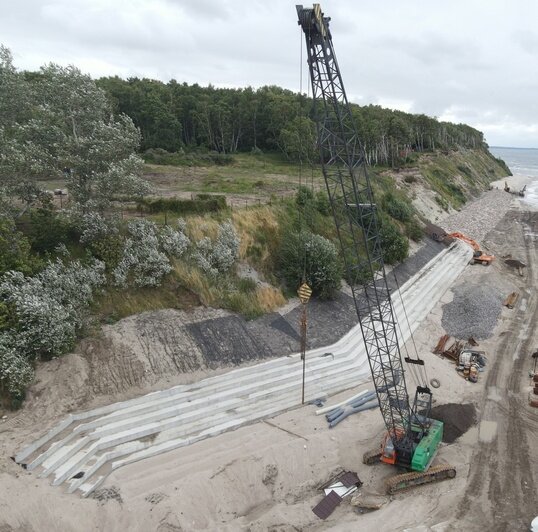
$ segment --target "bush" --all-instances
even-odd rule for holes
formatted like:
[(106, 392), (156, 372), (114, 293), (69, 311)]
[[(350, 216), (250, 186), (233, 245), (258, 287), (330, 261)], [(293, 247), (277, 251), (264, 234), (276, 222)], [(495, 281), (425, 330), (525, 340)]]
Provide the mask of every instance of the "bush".
[(331, 210), (330, 205), (329, 199), (327, 193), (320, 191), (315, 195), (315, 202), (317, 211), (323, 215), (328, 216)]
[(27, 233), (30, 240), (32, 249), (39, 253), (51, 253), (60, 244), (64, 244), (68, 242), (78, 242), (79, 238), (79, 234), (77, 230), (66, 216), (54, 210), (52, 205), (45, 205), (30, 212), (28, 228)]
[(396, 225), (388, 220), (383, 219), (380, 229), (380, 235), (383, 258), (384, 262), (388, 264), (392, 264), (403, 261), (407, 257), (409, 249), (409, 244), (407, 240), (399, 231)]
[(163, 212), (173, 212), (181, 214), (201, 214), (209, 212), (217, 212), (227, 208), (226, 197), (222, 195), (217, 195), (199, 194), (193, 199), (166, 198), (150, 199), (145, 199), (139, 200), (138, 205), (140, 210), (144, 210), (153, 214)]
[(24, 397), (25, 389), (33, 381), (33, 369), (31, 363), (12, 345), (13, 341), (11, 335), (5, 333), (0, 335), (0, 392), (7, 392), (10, 398), (12, 407), (18, 407)]
[(298, 206), (304, 207), (311, 204), (314, 198), (314, 195), (311, 189), (305, 186), (300, 186), (296, 193), (295, 201)]
[(230, 270), (239, 256), (239, 249), (240, 241), (234, 228), (231, 222), (225, 222), (219, 225), (219, 233), (217, 239), (213, 241), (207, 237), (200, 240), (197, 244), (197, 248), (193, 255), (193, 260), (202, 271), (212, 276), (224, 273)]
[(178, 258), (182, 256), (190, 245), (190, 240), (184, 233), (186, 226), (185, 220), (178, 219), (177, 224), (178, 226), (178, 230), (174, 230), (171, 226), (164, 226), (160, 232), (159, 237), (162, 249), (169, 255)]
[(332, 242), (321, 236), (306, 231), (287, 233), (282, 240), (282, 244), (279, 255), (279, 263), (278, 267), (281, 275), (291, 289), (296, 289), (305, 280), (313, 290), (313, 294), (324, 299), (333, 297), (339, 288), (342, 275), (342, 267), (336, 247)]
[(418, 222), (414, 218), (408, 223), (406, 224), (405, 229), (406, 235), (410, 238), (416, 242), (422, 241), (423, 235), (423, 231), (421, 227)]
[(125, 242), (122, 257), (113, 273), (115, 284), (119, 286), (135, 285), (139, 287), (148, 286), (159, 286), (164, 275), (170, 272), (172, 268), (169, 259), (161, 250), (156, 225), (150, 221), (141, 219), (132, 221), (128, 225), (129, 237)]
[(413, 212), (412, 209), (404, 200), (400, 199), (390, 192), (389, 192), (384, 195), (382, 202), (382, 205), (385, 211), (393, 218), (402, 222), (408, 222), (412, 217)]
[(91, 241), (88, 245), (88, 249), (93, 256), (104, 263), (107, 271), (110, 272), (117, 267), (121, 259), (123, 252), (123, 240), (120, 234), (108, 234)]
[(24, 273), (30, 273), (36, 264), (30, 254), (30, 244), (27, 238), (21, 232), (17, 231), (14, 222), (10, 218), (0, 217), (0, 275), (10, 270), (22, 271)]
[(147, 149), (143, 154), (144, 162), (160, 165), (189, 166), (197, 166), (212, 165), (221, 166), (230, 165), (235, 163), (235, 158), (229, 154), (225, 154), (213, 151), (204, 153), (200, 152), (196, 152), (186, 153), (182, 150), (175, 152), (169, 152), (160, 148)]

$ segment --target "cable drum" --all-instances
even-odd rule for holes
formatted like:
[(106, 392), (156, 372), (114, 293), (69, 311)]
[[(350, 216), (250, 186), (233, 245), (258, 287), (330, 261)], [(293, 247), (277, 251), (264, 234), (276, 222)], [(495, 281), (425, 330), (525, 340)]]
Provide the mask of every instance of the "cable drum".
[(441, 384), (439, 380), (435, 378), (433, 378), (430, 380), (430, 384), (432, 387), (437, 389), (438, 388), (442, 385)]

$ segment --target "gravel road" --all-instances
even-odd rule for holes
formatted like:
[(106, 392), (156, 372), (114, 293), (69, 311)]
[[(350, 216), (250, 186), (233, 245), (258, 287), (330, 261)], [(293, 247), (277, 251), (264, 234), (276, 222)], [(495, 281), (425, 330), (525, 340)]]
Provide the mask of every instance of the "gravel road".
[(493, 189), (482, 194), (480, 198), (466, 204), (462, 210), (447, 217), (441, 224), (444, 229), (448, 232), (461, 232), (480, 242), (502, 219), (512, 204), (513, 201), (517, 201), (514, 196), (501, 190)]

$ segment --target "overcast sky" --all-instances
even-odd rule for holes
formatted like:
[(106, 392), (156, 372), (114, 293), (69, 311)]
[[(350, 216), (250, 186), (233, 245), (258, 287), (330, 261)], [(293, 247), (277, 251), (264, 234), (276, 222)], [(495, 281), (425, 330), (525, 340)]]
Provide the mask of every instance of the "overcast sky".
[[(454, 122), (465, 122), (483, 131), (490, 145), (538, 147), (538, 2), (531, 0), (453, 0), (447, 1), (417, 0), (326, 0), (321, 7), (330, 16), (333, 40), (349, 99), (359, 104), (377, 104), (416, 113), (423, 113)], [(13, 51), (16, 66), (23, 69), (35, 69), (47, 62), (76, 65), (96, 77), (104, 75), (135, 76), (230, 87), (260, 86), (274, 83), (298, 92), (300, 85), (300, 34), (293, 1), (277, 0), (0, 0), (0, 41)], [(306, 76), (302, 86), (306, 92)]]

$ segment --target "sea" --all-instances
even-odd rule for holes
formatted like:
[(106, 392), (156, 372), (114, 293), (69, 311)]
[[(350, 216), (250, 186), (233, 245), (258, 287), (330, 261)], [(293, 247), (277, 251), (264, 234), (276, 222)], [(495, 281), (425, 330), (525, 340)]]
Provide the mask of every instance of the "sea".
[(490, 147), (490, 152), (494, 155), (504, 160), (514, 175), (527, 177), (529, 181), (527, 185), (525, 197), (520, 201), (538, 207), (538, 149), (505, 147)]

